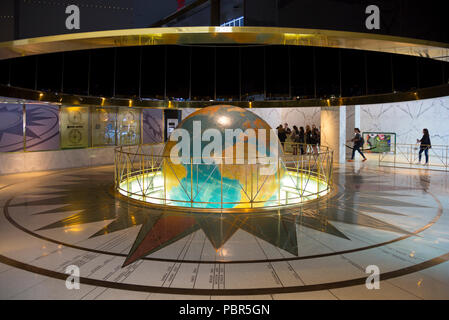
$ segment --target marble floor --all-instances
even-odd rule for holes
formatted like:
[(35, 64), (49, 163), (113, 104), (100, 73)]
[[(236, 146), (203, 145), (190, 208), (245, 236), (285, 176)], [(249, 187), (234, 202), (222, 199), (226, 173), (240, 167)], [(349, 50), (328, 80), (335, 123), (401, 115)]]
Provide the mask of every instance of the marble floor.
[[(379, 167), (371, 163), (356, 163), (335, 168), (334, 177), (335, 189), (331, 195), (296, 209), (264, 214), (215, 215), (163, 212), (138, 205), (115, 195), (112, 188), (113, 166), (0, 176), (0, 299), (339, 299), (449, 299), (449, 173), (428, 171), (424, 169), (399, 169)], [(367, 266), (376, 266), (380, 272), (380, 289), (367, 289)], [(69, 266), (79, 267), (79, 289), (66, 288)]]

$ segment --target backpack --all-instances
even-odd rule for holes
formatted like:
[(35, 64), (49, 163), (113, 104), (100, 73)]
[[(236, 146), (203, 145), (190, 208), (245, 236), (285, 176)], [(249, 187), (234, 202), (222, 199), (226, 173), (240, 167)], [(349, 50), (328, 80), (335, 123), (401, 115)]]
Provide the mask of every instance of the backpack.
[(365, 142), (363, 136), (361, 134), (357, 133), (355, 139), (356, 139), (354, 143), (356, 146), (363, 147), (363, 146)]

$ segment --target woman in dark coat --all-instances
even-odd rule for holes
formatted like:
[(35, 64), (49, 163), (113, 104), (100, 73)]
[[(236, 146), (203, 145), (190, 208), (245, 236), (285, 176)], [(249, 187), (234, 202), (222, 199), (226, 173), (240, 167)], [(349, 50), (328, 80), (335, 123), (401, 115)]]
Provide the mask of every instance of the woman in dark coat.
[(312, 131), (309, 125), (306, 126), (305, 137), (305, 142), (307, 145), (307, 153), (311, 148), (312, 143), (313, 145), (312, 132)]
[(284, 145), (287, 138), (287, 135), (282, 125), (279, 125), (277, 129), (278, 133), (278, 137), (282, 145), (282, 149), (284, 149)]
[(305, 150), (304, 145), (306, 143), (305, 136), (305, 132), (304, 127), (300, 127), (298, 137), (298, 143), (302, 144), (300, 145), (301, 155), (303, 155), (305, 154)]
[(423, 129), (423, 136), (421, 140), (417, 140), (418, 143), (420, 143), (419, 160), (419, 164), (421, 161), (423, 151), (425, 154), (426, 160), (426, 164), (428, 164), (429, 160), (428, 150), (431, 148), (431, 144), (430, 135), (428, 129)]
[(292, 136), (294, 145), (293, 146), (293, 155), (297, 155), (298, 153), (298, 147), (297, 143), (299, 142), (299, 136), (300, 132), (296, 125), (294, 126), (293, 127)]

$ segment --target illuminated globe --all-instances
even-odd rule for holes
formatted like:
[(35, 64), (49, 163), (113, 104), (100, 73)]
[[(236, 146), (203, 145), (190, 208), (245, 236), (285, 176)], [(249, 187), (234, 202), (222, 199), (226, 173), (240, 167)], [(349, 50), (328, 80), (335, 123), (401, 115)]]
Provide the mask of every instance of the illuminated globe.
[[(164, 147), (162, 168), (165, 190), (164, 198), (168, 200), (169, 205), (200, 208), (251, 208), (277, 205), (281, 181), (286, 171), (277, 161), (282, 152), (276, 136), (276, 144), (270, 138), (271, 127), (262, 119), (253, 113), (245, 109), (233, 106), (219, 105), (201, 109), (193, 113), (181, 122)], [(268, 164), (267, 160), (268, 156), (275, 158), (275, 163)], [(188, 134), (188, 141), (183, 141), (186, 137), (181, 137), (181, 130)], [(181, 142), (191, 145), (188, 149), (182, 150)], [(231, 132), (234, 134), (231, 139), (225, 137)], [(250, 136), (247, 132), (255, 132), (254, 136)], [(211, 148), (212, 144), (221, 148)]]

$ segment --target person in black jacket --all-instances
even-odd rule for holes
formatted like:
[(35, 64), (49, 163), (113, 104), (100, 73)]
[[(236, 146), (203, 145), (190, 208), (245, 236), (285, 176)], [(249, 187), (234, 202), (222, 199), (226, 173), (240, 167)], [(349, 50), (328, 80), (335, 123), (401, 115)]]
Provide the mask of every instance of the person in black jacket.
[(298, 139), (298, 143), (302, 144), (300, 145), (301, 155), (304, 155), (306, 152), (304, 147), (306, 142), (306, 134), (304, 128), (305, 127), (300, 127), (299, 132)]
[(425, 153), (426, 161), (426, 165), (428, 164), (429, 160), (429, 156), (428, 151), (431, 147), (430, 135), (428, 129), (423, 129), (423, 136), (421, 140), (417, 140), (418, 143), (420, 143), (419, 160), (419, 164), (421, 161), (423, 151)]
[(305, 151), (308, 153), (310, 152), (312, 148), (311, 145), (313, 144), (312, 133), (311, 127), (308, 125), (306, 125), (305, 136), (305, 142), (307, 146), (306, 147), (307, 150)]
[(363, 158), (363, 162), (367, 161), (367, 159), (361, 150), (361, 147), (362, 149), (364, 143), (363, 139), (361, 135), (361, 131), (357, 128), (355, 128), (354, 131), (355, 135), (353, 139), (351, 141), (355, 142), (354, 143), (351, 160), (349, 160), (349, 162), (353, 162), (354, 160), (356, 150), (357, 151), (358, 151)]
[(281, 143), (282, 147), (282, 149), (284, 149), (284, 145), (287, 138), (287, 135), (282, 125), (279, 125), (277, 129), (278, 133), (278, 137)]
[(292, 136), (292, 140), (294, 144), (293, 145), (293, 155), (297, 155), (298, 153), (298, 147), (297, 143), (299, 142), (299, 136), (300, 132), (297, 126), (295, 126), (297, 125), (293, 126)]

